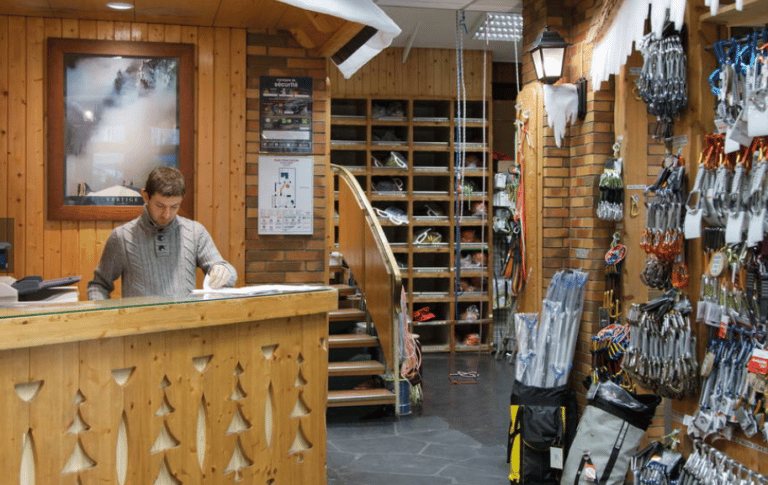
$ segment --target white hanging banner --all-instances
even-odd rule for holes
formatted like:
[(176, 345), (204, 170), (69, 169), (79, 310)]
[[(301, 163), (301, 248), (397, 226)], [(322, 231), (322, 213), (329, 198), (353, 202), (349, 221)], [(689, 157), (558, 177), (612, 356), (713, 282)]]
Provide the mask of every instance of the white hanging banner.
[(379, 7), (371, 0), (277, 0), (283, 3), (300, 8), (333, 16), (375, 28), (377, 32), (369, 40), (353, 53), (343, 62), (337, 66), (345, 78), (349, 78), (362, 66), (391, 44), (392, 40), (401, 33), (400, 27)]

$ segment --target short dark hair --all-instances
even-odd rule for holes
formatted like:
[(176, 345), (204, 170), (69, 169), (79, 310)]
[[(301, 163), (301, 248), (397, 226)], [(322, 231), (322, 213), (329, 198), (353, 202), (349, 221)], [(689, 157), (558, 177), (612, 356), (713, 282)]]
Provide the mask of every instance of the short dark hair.
[(156, 192), (165, 197), (180, 196), (185, 196), (186, 186), (183, 175), (179, 170), (173, 167), (164, 166), (153, 169), (150, 173), (145, 184), (145, 190), (149, 198)]

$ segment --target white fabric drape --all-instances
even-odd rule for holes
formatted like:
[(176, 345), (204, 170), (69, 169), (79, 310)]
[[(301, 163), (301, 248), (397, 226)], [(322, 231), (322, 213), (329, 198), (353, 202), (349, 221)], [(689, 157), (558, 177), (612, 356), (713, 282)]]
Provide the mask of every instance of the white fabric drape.
[(578, 98), (577, 87), (573, 84), (564, 84), (555, 86), (547, 84), (543, 86), (544, 107), (546, 112), (549, 127), (553, 128), (555, 140), (557, 147), (561, 147), (562, 141), (565, 131), (565, 127), (567, 123), (571, 123), (577, 119), (578, 109)]
[(651, 28), (660, 39), (666, 20), (672, 22), (678, 31), (683, 27), (686, 4), (686, 0), (623, 0), (615, 17), (607, 32), (594, 46), (592, 54), (591, 70), (592, 90), (596, 91), (600, 90), (602, 81), (607, 81), (612, 74), (618, 74), (621, 68), (626, 62), (633, 50), (633, 44), (639, 47), (644, 36), (645, 23), (650, 11)]
[(400, 34), (401, 30), (394, 21), (371, 0), (277, 0), (283, 3), (303, 9), (338, 17), (350, 21), (355, 22), (375, 28), (378, 32), (341, 64), (337, 65), (343, 76), (348, 79), (361, 67), (380, 52), (391, 44), (392, 40)]

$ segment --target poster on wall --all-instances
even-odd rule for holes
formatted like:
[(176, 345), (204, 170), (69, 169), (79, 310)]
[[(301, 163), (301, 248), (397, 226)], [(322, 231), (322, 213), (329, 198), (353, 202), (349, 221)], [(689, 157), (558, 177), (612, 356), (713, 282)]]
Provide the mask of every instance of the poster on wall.
[(312, 78), (306, 77), (278, 77), (262, 76), (260, 80), (261, 94), (261, 151), (276, 153), (312, 153)]
[(311, 235), (313, 231), (313, 168), (314, 162), (313, 157), (296, 157), (262, 156), (259, 160), (259, 185), (258, 189), (259, 235)]

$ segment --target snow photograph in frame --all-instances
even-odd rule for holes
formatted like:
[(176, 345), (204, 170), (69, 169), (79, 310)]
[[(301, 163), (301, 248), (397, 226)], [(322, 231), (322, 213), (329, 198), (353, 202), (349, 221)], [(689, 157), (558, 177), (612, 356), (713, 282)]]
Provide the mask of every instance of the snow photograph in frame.
[[(141, 213), (143, 202), (140, 192), (150, 171), (159, 166), (170, 166), (180, 169), (185, 176), (188, 194), (192, 193), (194, 171), (193, 130), (194, 45), (188, 44), (152, 43), (52, 38), (48, 40), (48, 220), (131, 220)], [(180, 215), (193, 218), (193, 196), (184, 197)]]

